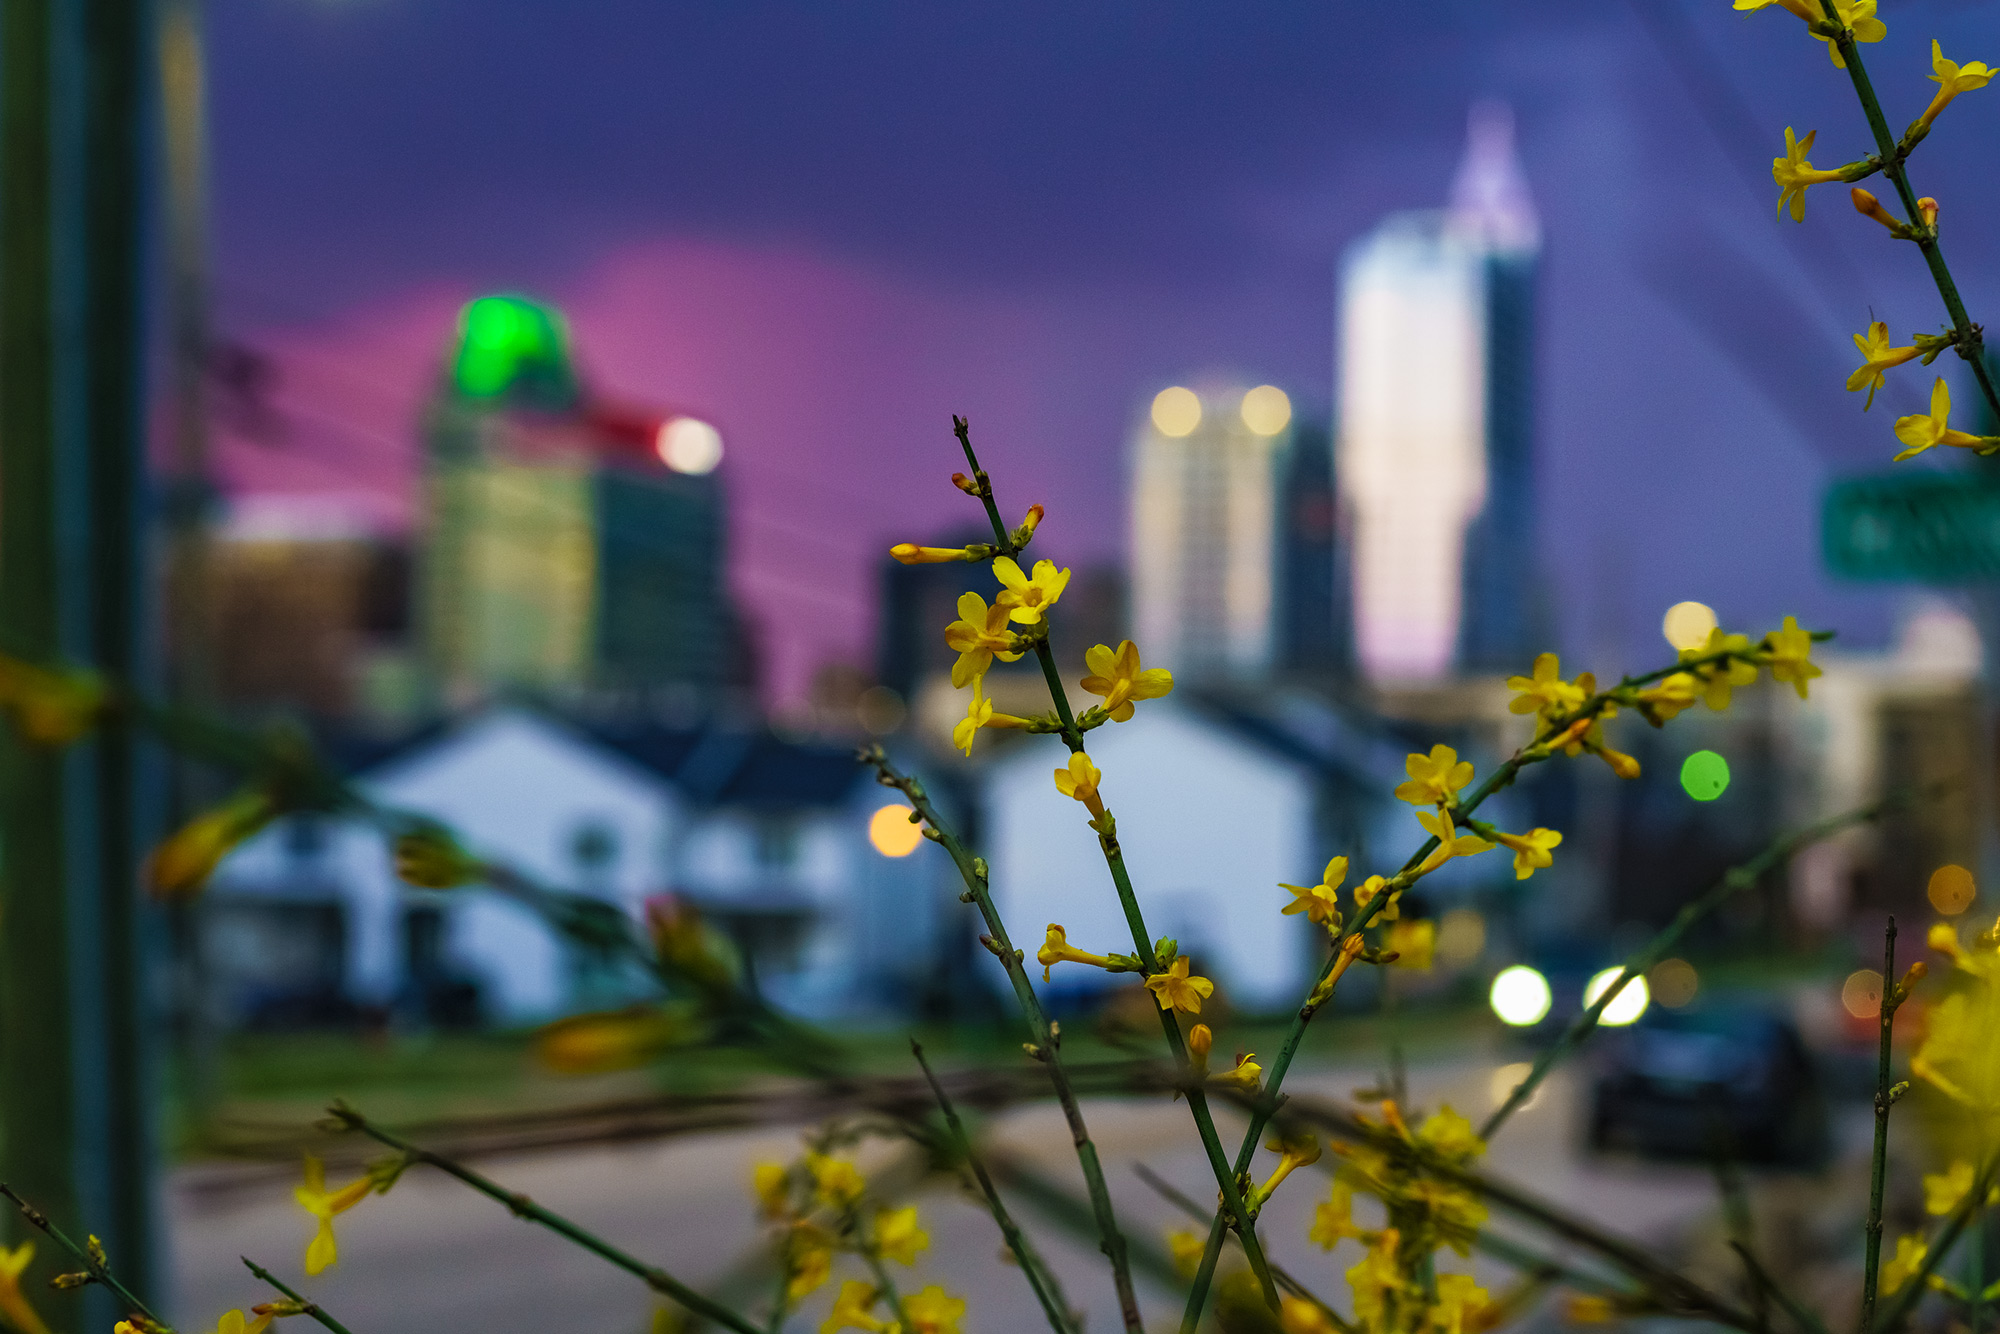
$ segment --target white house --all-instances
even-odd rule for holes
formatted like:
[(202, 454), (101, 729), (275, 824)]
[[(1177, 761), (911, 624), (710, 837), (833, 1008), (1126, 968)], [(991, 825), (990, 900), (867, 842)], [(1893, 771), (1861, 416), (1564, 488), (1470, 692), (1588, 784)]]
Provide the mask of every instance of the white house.
[[(1154, 937), (1169, 936), (1244, 1010), (1269, 1010), (1296, 1003), (1315, 961), (1313, 931), (1301, 917), (1286, 917), (1280, 882), (1311, 885), (1334, 853), (1361, 855), (1370, 842), (1391, 846), (1381, 829), (1403, 752), (1378, 738), (1330, 735), (1338, 722), (1324, 709), (1306, 719), (1234, 710), (1219, 701), (1177, 694), (1141, 706), (1132, 720), (1090, 732), (1088, 751), (1104, 775), (1101, 791), (1117, 819), (1118, 835), (1142, 910)], [(1032, 953), (1048, 923), (1064, 924), (1071, 944), (1091, 952), (1131, 951), (1131, 935), (1085, 811), (1055, 788), (1052, 774), (1068, 754), (1053, 738), (1033, 737), (994, 761), (985, 779), (993, 895), (1018, 945)], [(1053, 978), (1057, 986), (1081, 990), (1117, 981), (1094, 970), (1068, 966)], [(1406, 818), (1410, 849), (1422, 833)]]
[[(761, 732), (653, 727), (584, 730), (538, 712), (503, 706), (411, 746), (358, 775), (357, 784), (382, 806), (442, 821), (481, 856), (519, 870), (544, 886), (603, 898), (640, 923), (649, 897), (672, 892), (694, 903), (737, 942), (766, 996), (781, 1007), (812, 1014), (854, 1013), (899, 1001), (898, 988), (921, 984), (885, 953), (892, 918), (910, 959), (928, 958), (942, 856), (927, 843), (905, 859), (885, 859), (867, 845), (866, 822), (885, 796), (842, 748), (788, 743)], [(244, 844), (219, 869), (208, 898), (210, 965), (236, 986), (235, 1018), (246, 1018), (306, 986), (332, 988), (347, 1002), (437, 1018), (440, 1004), (501, 1024), (533, 1023), (574, 1010), (621, 1003), (649, 989), (642, 975), (595, 967), (531, 908), (486, 887), (427, 894), (397, 881), (382, 832), (358, 821), (307, 815), (289, 818)]]

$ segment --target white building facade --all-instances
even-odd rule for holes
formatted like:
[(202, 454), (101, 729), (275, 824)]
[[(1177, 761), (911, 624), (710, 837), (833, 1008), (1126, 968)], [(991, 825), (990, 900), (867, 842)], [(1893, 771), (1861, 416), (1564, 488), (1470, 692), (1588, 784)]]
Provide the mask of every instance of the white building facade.
[(1129, 568), (1133, 632), (1148, 665), (1169, 667), (1179, 679), (1257, 678), (1270, 670), (1277, 650), (1276, 573), (1278, 559), (1277, 492), (1291, 433), (1289, 400), (1273, 386), (1222, 385), (1164, 389), (1132, 439), (1132, 460)]
[(1337, 335), (1338, 474), (1352, 533), (1351, 563), (1355, 655), (1363, 675), (1385, 684), (1431, 681), (1449, 676), (1457, 663), (1468, 582), (1465, 569), (1469, 530), (1496, 494), (1494, 460), (1497, 430), (1510, 506), (1525, 503), (1511, 492), (1533, 480), (1514, 477), (1532, 443), (1506, 384), (1495, 377), (1515, 373), (1510, 365), (1496, 368), (1496, 340), (1496, 304), (1512, 294), (1495, 290), (1516, 273), (1530, 271), (1540, 230), (1514, 150), (1511, 117), (1502, 106), (1485, 106), (1474, 111), (1468, 148), (1446, 211), (1393, 214), (1350, 248), (1343, 261)]

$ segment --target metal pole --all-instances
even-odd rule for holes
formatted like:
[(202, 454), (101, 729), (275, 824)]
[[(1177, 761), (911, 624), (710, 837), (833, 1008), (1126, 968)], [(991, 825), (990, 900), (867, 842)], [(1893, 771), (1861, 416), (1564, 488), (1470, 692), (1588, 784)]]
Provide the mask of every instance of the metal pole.
[[(0, 7), (0, 472), (0, 647), (40, 661), (94, 664), (129, 677), (138, 664), (136, 493), (141, 412), (140, 287), (145, 108), (150, 84), (143, 0), (10, 0)], [(30, 748), (0, 728), (0, 1174), (66, 1230), (102, 1236), (124, 1272), (149, 1283), (153, 1270), (149, 1107), (142, 1074), (138, 994), (144, 976), (133, 921), (136, 774), (130, 738), (118, 733), (61, 752)], [(58, 1327), (106, 1327), (115, 1314), (94, 1291), (80, 1302), (42, 1303)], [(42, 1292), (60, 1257), (41, 1255), (23, 1287)]]

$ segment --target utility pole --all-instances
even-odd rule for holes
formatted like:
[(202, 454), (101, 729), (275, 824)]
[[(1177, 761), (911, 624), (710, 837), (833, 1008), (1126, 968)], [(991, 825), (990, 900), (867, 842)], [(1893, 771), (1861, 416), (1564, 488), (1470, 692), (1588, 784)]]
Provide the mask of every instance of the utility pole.
[[(120, 681), (144, 680), (139, 484), (143, 450), (143, 245), (152, 80), (150, 15), (144, 0), (8, 0), (0, 6), (0, 474), (0, 649), (40, 662), (91, 666)], [(156, 1292), (151, 1090), (141, 1018), (146, 972), (137, 891), (141, 766), (131, 733), (116, 724), (65, 750), (35, 749), (0, 727), (0, 1176), (73, 1235), (98, 1234), (128, 1283)], [(78, 1298), (37, 1300), (57, 1330), (106, 1329), (116, 1317), (105, 1294), (90, 1288)], [(42, 1294), (63, 1260), (43, 1245), (22, 1287)], [(18, 1240), (21, 1219), (0, 1224)]]

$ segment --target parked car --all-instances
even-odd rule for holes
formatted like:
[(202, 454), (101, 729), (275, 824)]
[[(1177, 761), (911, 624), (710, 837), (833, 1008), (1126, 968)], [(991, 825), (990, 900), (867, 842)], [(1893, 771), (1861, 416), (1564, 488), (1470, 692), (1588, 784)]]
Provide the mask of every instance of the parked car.
[(1633, 1027), (1603, 1034), (1588, 1121), (1588, 1143), (1593, 1150), (1630, 1152), (1653, 1158), (1708, 1160), (1721, 1156), (1749, 1164), (1805, 1168), (1822, 1163), (1830, 1147), (1825, 1101), (1815, 1063), (1791, 1021), (1755, 1007), (1718, 1005), (1683, 1011), (1651, 1010)]

